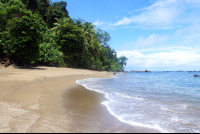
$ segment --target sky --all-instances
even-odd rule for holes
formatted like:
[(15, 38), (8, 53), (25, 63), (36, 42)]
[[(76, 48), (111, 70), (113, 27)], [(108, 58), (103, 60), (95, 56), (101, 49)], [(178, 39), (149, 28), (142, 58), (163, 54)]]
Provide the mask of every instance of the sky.
[[(110, 47), (116, 51), (118, 57), (125, 56), (130, 60), (128, 60), (124, 70), (129, 71), (133, 70), (142, 71), (146, 70), (153, 71), (178, 71), (176, 70), (189, 71), (200, 71), (200, 0), (62, 0), (67, 2), (67, 9), (71, 18), (76, 19), (80, 18), (88, 22), (92, 22), (95, 26), (109, 33), (111, 37), (109, 43)], [(51, 0), (53, 3), (61, 0)]]

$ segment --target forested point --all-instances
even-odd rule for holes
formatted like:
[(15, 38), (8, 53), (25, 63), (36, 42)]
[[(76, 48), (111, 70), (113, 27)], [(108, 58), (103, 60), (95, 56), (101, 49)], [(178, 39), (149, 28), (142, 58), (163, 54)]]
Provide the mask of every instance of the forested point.
[(53, 3), (49, 0), (0, 0), (0, 63), (6, 63), (7, 67), (10, 64), (14, 64), (18, 66), (35, 66), (39, 65), (52, 66), (66, 67), (90, 69), (96, 70), (115, 71), (124, 71), (124, 67), (128, 59), (124, 55), (118, 58), (116, 53), (114, 49), (112, 49), (108, 43), (111, 38), (107, 32), (97, 28), (91, 23), (79, 18), (75, 19), (70, 18), (69, 14), (66, 8), (67, 6), (67, 2), (63, 1)]

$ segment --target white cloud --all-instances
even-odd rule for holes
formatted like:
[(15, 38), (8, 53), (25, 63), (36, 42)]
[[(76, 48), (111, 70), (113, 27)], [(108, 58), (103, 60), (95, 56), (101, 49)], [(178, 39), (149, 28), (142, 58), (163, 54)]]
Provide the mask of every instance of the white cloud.
[(131, 18), (123, 17), (125, 18), (119, 21), (112, 25), (116, 25), (114, 26), (119, 25), (124, 25), (132, 23), (132, 19)]
[(128, 58), (133, 57), (137, 57), (141, 55), (143, 55), (137, 50), (130, 51), (124, 50), (126, 51), (117, 52), (117, 56), (120, 57), (120, 56), (124, 56)]
[[(191, 68), (191, 70), (196, 68), (198, 69), (200, 65), (200, 54), (195, 53), (195, 51), (191, 50), (172, 50), (169, 52), (158, 52), (147, 54), (145, 54), (137, 50), (133, 50), (135, 51), (125, 51), (117, 52), (118, 57), (122, 56), (126, 56), (129, 60), (127, 62), (127, 67), (125, 68), (131, 68), (131, 67), (138, 70), (152, 68), (156, 68), (169, 67), (167, 68), (178, 66), (176, 67), (187, 66), (193, 65), (194, 68)], [(174, 71), (176, 71), (175, 69)], [(195, 66), (196, 65), (198, 66)]]
[(95, 26), (100, 26), (105, 24), (105, 22), (104, 21), (100, 21), (98, 20), (93, 23)]
[(125, 50), (130, 49), (128, 50), (132, 49), (131, 50), (138, 48), (137, 49), (148, 47), (151, 47), (157, 45), (161, 46), (165, 45), (165, 41), (171, 38), (170, 36), (166, 35), (150, 34), (152, 35), (150, 35), (147, 37), (146, 38), (142, 36), (138, 37), (136, 41), (130, 42), (125, 42), (125, 44), (119, 48)]
[(160, 43), (164, 41), (168, 38), (166, 35), (162, 36), (154, 34), (150, 35), (149, 37), (145, 38), (142, 36), (139, 37), (135, 43), (135, 47), (143, 47), (156, 44), (156, 43)]
[(109, 23), (104, 21), (96, 20), (98, 21), (93, 22), (93, 23), (97, 28), (101, 28), (103, 30), (114, 30), (115, 28), (111, 26), (113, 25)]
[(185, 34), (189, 35), (187, 34), (196, 34), (200, 35), (200, 24), (196, 23), (194, 24), (192, 24), (186, 27), (181, 28), (176, 31), (175, 35), (180, 36)]
[(193, 47), (179, 46), (170, 45), (173, 47), (164, 47), (158, 46), (160, 47), (153, 47), (152, 49), (152, 47), (140, 50), (140, 52), (144, 53), (149, 52), (156, 52), (154, 51), (159, 52), (163, 52), (168, 51), (168, 52), (180, 50), (186, 51), (195, 52), (195, 53), (200, 51), (200, 47), (199, 49), (197, 49)]
[(175, 39), (179, 39), (179, 42), (183, 42), (181, 43), (184, 44), (188, 46), (195, 46), (199, 47), (200, 45), (200, 23), (193, 23), (193, 24), (186, 26), (182, 28), (180, 28), (175, 32), (174, 37)]
[(138, 15), (134, 15), (131, 17), (125, 17), (122, 19), (112, 24), (114, 26), (135, 24), (134, 25), (141, 28), (160, 29), (168, 29), (178, 27), (182, 24), (185, 24), (193, 22), (199, 16), (198, 14), (190, 13), (187, 12), (187, 9), (193, 9), (191, 8), (196, 7), (199, 5), (200, 1), (186, 0), (160, 0), (148, 7), (146, 7), (138, 10), (136, 10), (142, 12)]
[[(130, 17), (125, 16), (121, 19), (114, 23), (112, 23), (101, 21), (96, 21), (93, 23), (97, 26), (102, 26), (111, 28), (112, 27), (119, 26), (123, 26), (123, 28), (128, 28), (132, 27), (132, 28), (153, 29), (168, 29), (177, 28), (182, 26), (186, 24), (190, 24), (196, 22), (200, 22), (200, 18), (197, 9), (195, 13), (195, 8), (199, 9), (200, 4), (200, 0), (159, 0), (147, 7), (140, 9), (136, 11), (140, 13), (138, 15), (134, 15)], [(128, 12), (129, 14), (133, 12), (131, 12), (127, 10), (121, 10)], [(115, 19), (120, 17), (117, 16)]]
[(169, 1), (164, 0), (166, 1), (159, 1), (156, 3), (148, 7), (141, 9), (142, 13), (138, 15), (135, 15), (129, 18), (125, 17), (123, 18), (125, 19), (120, 20), (117, 22), (112, 25), (118, 26), (116, 25), (126, 25), (131, 23), (135, 23), (140, 25), (149, 26), (168, 26), (172, 24), (177, 17), (181, 14), (182, 10), (182, 9), (177, 8), (176, 2), (175, 1), (167, 0)]

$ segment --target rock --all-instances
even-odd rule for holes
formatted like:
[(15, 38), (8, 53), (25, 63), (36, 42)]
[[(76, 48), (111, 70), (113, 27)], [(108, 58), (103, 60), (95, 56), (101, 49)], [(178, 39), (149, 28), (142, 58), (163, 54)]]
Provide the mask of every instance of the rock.
[(194, 77), (200, 77), (200, 75), (195, 74)]

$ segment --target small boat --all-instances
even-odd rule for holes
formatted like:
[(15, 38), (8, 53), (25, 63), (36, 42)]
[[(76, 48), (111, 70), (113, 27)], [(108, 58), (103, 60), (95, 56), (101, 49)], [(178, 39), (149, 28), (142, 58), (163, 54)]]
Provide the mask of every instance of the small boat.
[(200, 77), (200, 75), (195, 74), (194, 77)]

